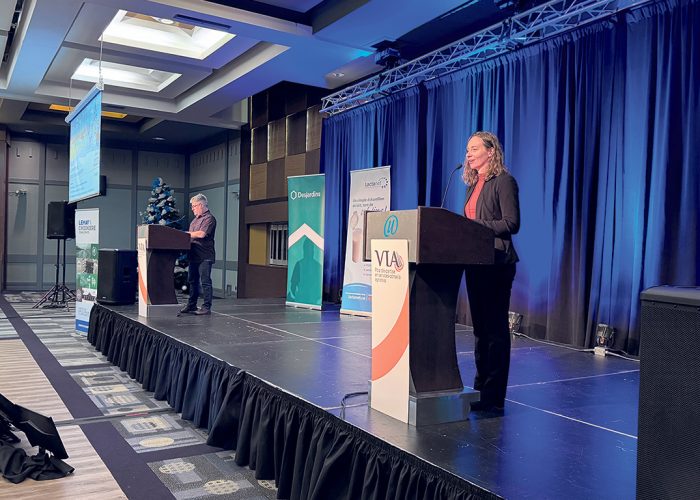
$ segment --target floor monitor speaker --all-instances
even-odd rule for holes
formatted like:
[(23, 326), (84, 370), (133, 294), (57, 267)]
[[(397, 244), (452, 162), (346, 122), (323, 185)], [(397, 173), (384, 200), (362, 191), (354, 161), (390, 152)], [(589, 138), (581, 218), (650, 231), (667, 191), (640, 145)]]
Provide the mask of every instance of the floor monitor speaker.
[(132, 304), (136, 301), (137, 281), (137, 252), (133, 250), (111, 249), (99, 249), (97, 302), (116, 305)]
[(641, 295), (640, 369), (637, 468), (637, 496), (638, 500), (696, 498), (700, 488), (700, 387), (700, 288), (663, 286), (647, 289)]

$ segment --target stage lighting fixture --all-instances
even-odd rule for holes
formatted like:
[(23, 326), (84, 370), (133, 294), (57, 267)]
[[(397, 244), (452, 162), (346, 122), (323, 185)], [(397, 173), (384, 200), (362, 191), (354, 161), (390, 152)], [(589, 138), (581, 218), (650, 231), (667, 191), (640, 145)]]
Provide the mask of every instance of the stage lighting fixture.
[(388, 47), (381, 50), (378, 50), (375, 55), (375, 64), (382, 66), (388, 69), (394, 68), (400, 64), (402, 60), (400, 52), (398, 49), (392, 47)]
[(508, 316), (510, 333), (513, 335), (520, 333), (520, 330), (523, 318), (523, 315), (517, 312), (509, 311)]
[(598, 355), (605, 356), (608, 348), (612, 346), (614, 339), (615, 329), (609, 325), (601, 323), (597, 325), (596, 330), (596, 344), (594, 348), (594, 354)]
[(603, 347), (609, 347), (613, 344), (615, 329), (607, 324), (598, 324), (596, 330), (596, 346)]

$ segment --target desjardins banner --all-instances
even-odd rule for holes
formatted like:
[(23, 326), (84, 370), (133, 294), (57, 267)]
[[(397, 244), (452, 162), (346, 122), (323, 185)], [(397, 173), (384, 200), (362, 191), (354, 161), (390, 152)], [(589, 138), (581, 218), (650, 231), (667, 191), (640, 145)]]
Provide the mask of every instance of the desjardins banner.
[(294, 176), (288, 178), (288, 264), (286, 304), (321, 309), (323, 284), (325, 184), (325, 175), (316, 175)]

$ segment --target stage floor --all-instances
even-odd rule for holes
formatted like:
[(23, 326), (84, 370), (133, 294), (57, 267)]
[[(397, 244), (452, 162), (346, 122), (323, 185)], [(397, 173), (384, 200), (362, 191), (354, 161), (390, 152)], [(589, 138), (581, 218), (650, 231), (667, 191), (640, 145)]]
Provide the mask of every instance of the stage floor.
[[(414, 428), (368, 408), (366, 395), (348, 400), (344, 419), (387, 442), (507, 499), (635, 499), (639, 362), (613, 357), (604, 357), (517, 337), (513, 345), (508, 395), (504, 416), (486, 418), (473, 415), (465, 422)], [(347, 393), (367, 391), (370, 372), (371, 320), (339, 314), (337, 309), (322, 312), (286, 307), (281, 299), (215, 300), (212, 316), (185, 315), (170, 319), (139, 319), (136, 306), (105, 306), (113, 310), (239, 368), (338, 416), (342, 399)], [(474, 376), (473, 337), (468, 329), (459, 325), (456, 332), (459, 365), (465, 385), (470, 387)]]

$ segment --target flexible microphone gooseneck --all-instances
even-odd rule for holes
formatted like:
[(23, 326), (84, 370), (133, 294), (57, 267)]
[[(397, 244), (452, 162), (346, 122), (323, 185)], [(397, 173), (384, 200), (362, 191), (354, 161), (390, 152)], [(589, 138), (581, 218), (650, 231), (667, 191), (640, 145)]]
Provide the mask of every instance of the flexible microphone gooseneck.
[(451, 173), (444, 193), (442, 199), (441, 203), (440, 208), (444, 208), (444, 203), (450, 187), (453, 176), (456, 172), (462, 168), (463, 168), (463, 166), (460, 162)]

